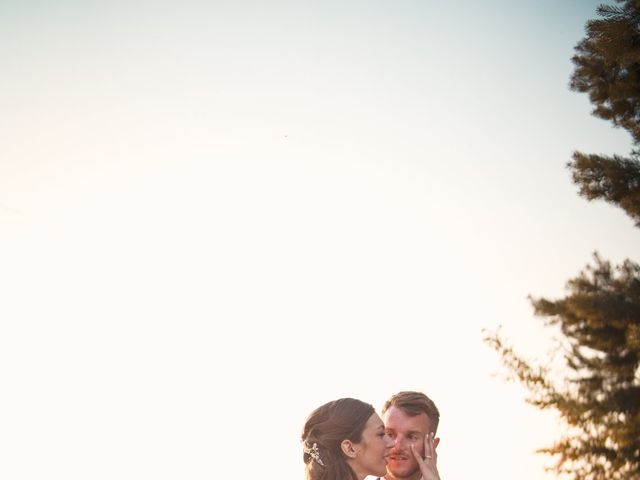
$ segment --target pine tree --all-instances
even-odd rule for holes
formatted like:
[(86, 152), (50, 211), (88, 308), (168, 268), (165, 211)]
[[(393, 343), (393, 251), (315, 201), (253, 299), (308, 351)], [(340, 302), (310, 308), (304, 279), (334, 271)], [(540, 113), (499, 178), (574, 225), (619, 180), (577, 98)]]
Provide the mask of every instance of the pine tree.
[[(611, 121), (617, 127), (623, 128), (629, 132), (636, 147), (640, 141), (640, 0), (628, 1), (617, 1), (623, 6), (611, 6), (603, 5), (598, 8), (599, 19), (589, 21), (586, 26), (587, 36), (576, 45), (576, 54), (572, 60), (575, 66), (570, 85), (573, 90), (588, 93), (594, 108), (593, 115)], [(640, 227), (640, 165), (638, 161), (639, 151), (634, 149), (630, 159), (575, 152), (569, 167), (572, 171), (573, 180), (580, 187), (580, 194), (590, 200), (603, 199), (622, 208)]]
[[(510, 372), (528, 388), (528, 401), (539, 408), (556, 410), (569, 427), (567, 434), (550, 447), (539, 450), (556, 458), (554, 472), (574, 480), (640, 480), (640, 265), (628, 260), (615, 267), (595, 253), (594, 263), (566, 284), (567, 295), (560, 299), (530, 298), (536, 315), (542, 317), (547, 325), (557, 327), (562, 334), (564, 349), (564, 377), (559, 381), (550, 368), (533, 365), (519, 355), (496, 332), (485, 339), (499, 354)], [(629, 132), (635, 147), (628, 158), (575, 152), (568, 166), (581, 195), (589, 200), (604, 200), (622, 208), (640, 228), (640, 140), (640, 0), (618, 0), (616, 6), (601, 5), (597, 11), (600, 18), (587, 22), (585, 38), (578, 43), (573, 60), (575, 67), (570, 86), (576, 91), (588, 93), (594, 107), (593, 114)]]

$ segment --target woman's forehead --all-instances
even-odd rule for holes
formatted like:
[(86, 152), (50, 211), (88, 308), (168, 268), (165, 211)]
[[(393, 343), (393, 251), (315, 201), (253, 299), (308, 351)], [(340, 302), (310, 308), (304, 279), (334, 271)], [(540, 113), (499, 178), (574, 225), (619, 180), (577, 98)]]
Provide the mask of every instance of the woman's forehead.
[(373, 413), (366, 423), (365, 427), (369, 427), (373, 428), (384, 427), (383, 421), (381, 419), (377, 413)]

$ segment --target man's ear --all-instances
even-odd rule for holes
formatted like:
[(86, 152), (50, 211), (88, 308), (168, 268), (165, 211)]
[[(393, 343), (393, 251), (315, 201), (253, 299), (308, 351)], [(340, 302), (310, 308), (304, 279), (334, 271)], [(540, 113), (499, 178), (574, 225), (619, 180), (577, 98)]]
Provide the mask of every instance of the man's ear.
[(351, 440), (346, 439), (341, 442), (341, 449), (344, 454), (349, 458), (355, 458), (357, 455), (357, 450), (355, 446)]
[(434, 440), (434, 448), (438, 448), (436, 447), (438, 446), (440, 442), (440, 438), (438, 437), (437, 436)]

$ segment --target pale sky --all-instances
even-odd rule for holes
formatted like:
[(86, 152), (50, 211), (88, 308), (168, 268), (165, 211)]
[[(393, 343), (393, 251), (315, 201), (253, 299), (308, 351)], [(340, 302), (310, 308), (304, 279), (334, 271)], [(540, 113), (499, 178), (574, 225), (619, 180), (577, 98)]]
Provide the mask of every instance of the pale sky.
[(555, 418), (525, 405), (523, 388), (503, 382), (497, 355), (482, 342), (482, 330), (499, 327), (530, 358), (543, 358), (554, 344), (527, 302), (527, 295), (561, 296), (565, 282), (590, 262), (593, 250), (612, 260), (640, 259), (636, 228), (619, 209), (579, 198), (565, 166), (573, 151), (628, 154), (630, 136), (591, 116), (587, 97), (568, 90), (573, 50), (600, 1), (304, 1), (89, 2), (0, 1), (0, 385), (0, 477), (10, 479), (207, 479), (227, 477), (304, 478), (299, 435), (308, 412), (326, 401), (349, 395), (381, 407), (386, 397), (404, 388), (425, 391), (441, 409), (439, 462), (442, 479), (543, 480), (545, 459), (532, 452), (553, 442), (559, 433)]

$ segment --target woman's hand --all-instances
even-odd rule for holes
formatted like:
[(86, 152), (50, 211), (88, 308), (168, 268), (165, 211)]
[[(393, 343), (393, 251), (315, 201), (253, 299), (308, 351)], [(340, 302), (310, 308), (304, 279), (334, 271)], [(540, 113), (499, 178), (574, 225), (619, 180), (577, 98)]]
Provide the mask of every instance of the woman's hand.
[(440, 480), (440, 479), (437, 469), (437, 458), (436, 447), (434, 443), (434, 433), (430, 433), (425, 436), (424, 447), (424, 459), (421, 454), (416, 451), (413, 443), (411, 446), (411, 450), (417, 462), (422, 474), (422, 480)]

